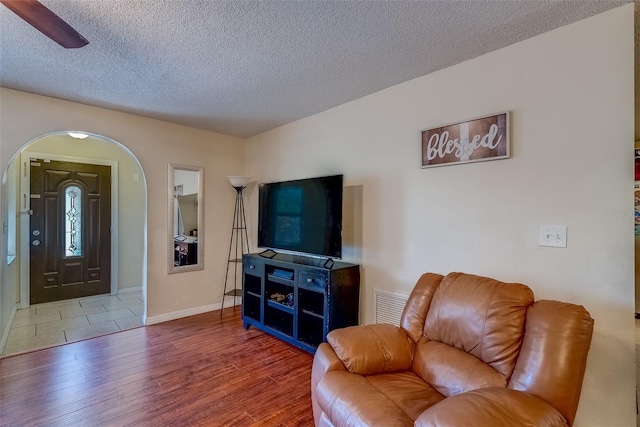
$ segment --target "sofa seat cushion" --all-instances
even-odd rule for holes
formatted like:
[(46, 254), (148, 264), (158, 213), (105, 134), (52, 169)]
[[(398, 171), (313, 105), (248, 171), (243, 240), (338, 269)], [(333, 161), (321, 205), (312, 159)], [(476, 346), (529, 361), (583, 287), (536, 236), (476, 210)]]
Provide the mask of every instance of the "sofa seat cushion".
[(508, 378), (472, 355), (456, 348), (436, 341), (430, 341), (423, 337), (417, 344), (414, 358), (413, 371), (425, 381), (434, 387), (438, 392), (447, 397), (463, 393), (472, 390), (488, 387), (499, 387), (506, 388)]
[(317, 386), (316, 393), (319, 405), (334, 426), (368, 426), (381, 425), (382, 421), (385, 427), (413, 426), (415, 419), (425, 410), (443, 399), (443, 396), (413, 373), (408, 371), (376, 375), (364, 376), (343, 371), (332, 371), (327, 373)]
[(423, 412), (415, 421), (415, 427), (467, 426), (482, 427), (567, 427), (568, 423), (562, 415), (552, 406), (543, 400), (529, 393), (498, 387), (475, 390), (447, 398)]
[(446, 397), (436, 391), (436, 390), (415, 374), (407, 371), (399, 373), (375, 375), (365, 377), (366, 380), (383, 394), (397, 406), (413, 420), (414, 420), (425, 410)]

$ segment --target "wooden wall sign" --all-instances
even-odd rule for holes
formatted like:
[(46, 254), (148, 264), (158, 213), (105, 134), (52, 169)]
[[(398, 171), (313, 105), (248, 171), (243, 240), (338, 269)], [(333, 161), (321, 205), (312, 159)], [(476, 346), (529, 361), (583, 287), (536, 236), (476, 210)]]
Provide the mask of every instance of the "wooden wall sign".
[(504, 112), (496, 115), (474, 119), (422, 131), (422, 168), (510, 158), (509, 122), (509, 112)]

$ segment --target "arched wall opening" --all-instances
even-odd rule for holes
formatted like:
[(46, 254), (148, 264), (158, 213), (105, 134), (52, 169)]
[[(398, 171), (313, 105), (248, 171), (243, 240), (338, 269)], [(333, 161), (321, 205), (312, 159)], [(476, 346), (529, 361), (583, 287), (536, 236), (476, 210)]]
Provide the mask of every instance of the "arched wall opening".
[(115, 295), (132, 291), (141, 291), (144, 302), (143, 322), (146, 322), (147, 312), (147, 181), (141, 163), (131, 151), (121, 143), (106, 136), (84, 132), (88, 137), (84, 139), (73, 139), (65, 130), (39, 136), (27, 142), (13, 155), (3, 173), (1, 209), (3, 225), (3, 239), (0, 252), (3, 267), (0, 274), (0, 350), (4, 347), (16, 309), (29, 308), (29, 249), (30, 245), (29, 204), (31, 197), (29, 186), (29, 168), (31, 158), (103, 165), (111, 165), (111, 279), (110, 294)]

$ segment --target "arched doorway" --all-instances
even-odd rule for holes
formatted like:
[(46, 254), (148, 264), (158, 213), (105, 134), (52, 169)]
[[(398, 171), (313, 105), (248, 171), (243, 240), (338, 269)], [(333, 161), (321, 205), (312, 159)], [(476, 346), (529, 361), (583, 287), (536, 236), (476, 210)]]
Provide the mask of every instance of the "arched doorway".
[[(125, 329), (137, 323), (123, 318), (129, 307), (139, 319), (137, 325), (143, 324), (146, 318), (146, 252), (147, 188), (144, 172), (137, 158), (123, 145), (105, 136), (87, 133), (84, 139), (73, 138), (66, 132), (54, 132), (36, 138), (24, 145), (9, 163), (4, 173), (2, 210), (8, 242), (6, 246), (7, 266), (0, 274), (0, 288), (9, 290), (1, 295), (11, 295), (11, 288), (17, 286), (16, 304), (19, 309), (13, 317), (22, 317), (24, 313), (43, 314), (35, 325), (35, 332), (31, 328), (34, 319), (16, 322), (19, 328), (25, 322), (24, 335), (37, 334), (32, 340), (38, 349), (52, 346), (52, 340), (38, 339), (37, 333), (64, 327), (75, 327), (104, 332), (96, 335), (118, 331), (116, 327)], [(55, 315), (44, 315), (55, 311), (52, 303), (47, 306), (31, 306), (30, 273), (32, 241), (39, 245), (39, 240), (30, 226), (32, 200), (37, 200), (39, 194), (31, 194), (30, 183), (30, 168), (52, 162), (69, 162), (75, 164), (107, 165), (111, 170), (110, 223), (110, 263), (109, 270), (110, 282), (106, 292), (91, 308), (88, 299), (82, 307), (61, 312), (58, 319), (54, 319)], [(5, 333), (0, 343), (3, 349), (16, 330), (12, 329), (9, 334)], [(127, 305), (136, 299), (133, 295), (140, 295), (141, 305), (133, 309)], [(85, 315), (84, 325), (71, 321), (75, 314)], [(86, 334), (64, 333), (69, 336), (88, 338)], [(105, 327), (110, 322), (115, 322), (110, 328)], [(16, 352), (15, 347), (4, 349)], [(103, 327), (93, 327), (99, 324)], [(60, 341), (59, 335), (56, 344)]]

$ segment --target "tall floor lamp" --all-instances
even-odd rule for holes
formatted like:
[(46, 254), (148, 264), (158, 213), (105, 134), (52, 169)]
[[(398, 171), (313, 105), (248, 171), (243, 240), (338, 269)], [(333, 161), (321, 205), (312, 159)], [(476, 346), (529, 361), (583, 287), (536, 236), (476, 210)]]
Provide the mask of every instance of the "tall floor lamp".
[[(236, 297), (242, 295), (242, 288), (238, 289), (238, 270), (237, 265), (242, 262), (242, 255), (249, 250), (249, 246), (244, 206), (243, 197), (243, 191), (252, 178), (244, 176), (228, 176), (229, 181), (236, 191), (236, 199), (229, 248), (229, 252), (222, 299), (221, 314), (224, 307), (225, 298), (228, 296), (233, 296), (233, 305), (235, 308)], [(234, 265), (233, 280), (233, 289), (227, 291), (227, 286), (229, 279), (229, 267)]]

